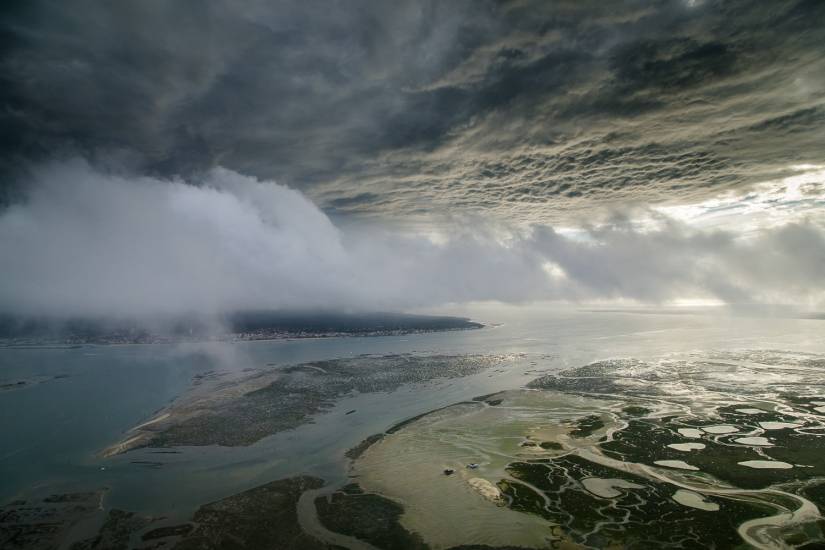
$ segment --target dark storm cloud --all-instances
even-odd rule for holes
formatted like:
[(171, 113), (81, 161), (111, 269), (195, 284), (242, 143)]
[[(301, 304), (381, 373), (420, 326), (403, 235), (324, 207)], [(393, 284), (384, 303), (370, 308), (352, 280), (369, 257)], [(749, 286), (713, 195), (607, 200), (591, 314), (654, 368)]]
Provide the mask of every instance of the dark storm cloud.
[(526, 221), (568, 221), (571, 215), (616, 203), (695, 200), (784, 174), (789, 164), (822, 163), (825, 69), (821, 46), (825, 37), (825, 4), (815, 1), (763, 2), (732, 0), (592, 2), (297, 2), (51, 2), (44, 0), (6, 4), (2, 21), (0, 103), (0, 160), (6, 176), (33, 161), (79, 154), (100, 163), (127, 165), (136, 171), (166, 176), (194, 174), (217, 165), (297, 186), (333, 213), (387, 218), (414, 212), (483, 211)]
[[(426, 97), (405, 92), (404, 88), (426, 82), (461, 49), (474, 47), (478, 33), (462, 37), (462, 27), (472, 25), (475, 9), (463, 11), (468, 6), (368, 3), (243, 2), (146, 2), (120, 3), (87, 2), (70, 5), (59, 2), (28, 2), (4, 18), (4, 32), (13, 42), (3, 57), (5, 125), (14, 145), (7, 155), (45, 156), (57, 146), (88, 155), (124, 150), (144, 168), (167, 173), (184, 173), (220, 162), (264, 176), (283, 176), (305, 184), (334, 171), (377, 145), (427, 139), (436, 133), (430, 128), (442, 118), (438, 105), (449, 104), (448, 94), (440, 91)], [(409, 108), (433, 110), (429, 118), (408, 112)]]
[(819, 51), (824, 29), (813, 22), (825, 17), (822, 4), (704, 2), (691, 6), (677, 2), (653, 4), (624, 20), (600, 18), (586, 8), (570, 8), (563, 22), (553, 20), (529, 41), (515, 31), (512, 38), (528, 42), (530, 53), (501, 60), (494, 47), (482, 63), (475, 57), (440, 83), (445, 86), (460, 86), (474, 91), (475, 115), (463, 126), (455, 127), (434, 151), (391, 151), (355, 175), (346, 174), (315, 195), (326, 199), (349, 193), (351, 189), (395, 189), (394, 210), (410, 207), (425, 195), (432, 210), (459, 207), (476, 210), (494, 210), (532, 221), (569, 221), (579, 213), (626, 202), (642, 203), (699, 201), (731, 189), (787, 175), (790, 164), (822, 163), (821, 143), (825, 142), (825, 78), (825, 63)]

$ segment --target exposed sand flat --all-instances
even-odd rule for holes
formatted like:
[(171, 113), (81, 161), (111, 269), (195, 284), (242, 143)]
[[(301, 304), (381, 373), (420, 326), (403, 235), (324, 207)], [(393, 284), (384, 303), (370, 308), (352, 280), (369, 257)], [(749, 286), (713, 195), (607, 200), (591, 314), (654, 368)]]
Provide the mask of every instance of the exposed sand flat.
[(132, 428), (133, 431), (141, 429), (151, 425), (162, 421), (170, 417), (170, 413), (165, 413), (161, 415), (144, 423), (139, 425)]
[(714, 434), (721, 434), (734, 433), (740, 431), (736, 427), (729, 425), (716, 425), (714, 426), (710, 426), (704, 427), (701, 429), (707, 433)]
[(736, 409), (736, 413), (737, 412), (744, 414), (761, 414), (767, 412), (763, 410), (756, 408), (742, 408), (740, 409)]
[(735, 439), (734, 442), (746, 445), (763, 446), (772, 446), (773, 444), (766, 437), (756, 436), (751, 437), (743, 437)]
[(819, 407), (815, 407), (814, 410), (821, 413), (825, 413), (825, 406), (817, 406)]
[(620, 496), (623, 492), (617, 489), (641, 489), (645, 487), (625, 480), (612, 478), (608, 479), (592, 477), (580, 480), (582, 484), (587, 491), (597, 496), (604, 498), (612, 498)]
[(775, 430), (800, 427), (802, 425), (797, 423), (781, 422), (777, 422), (770, 421), (766, 422), (759, 422), (760, 427), (766, 430)]
[(101, 452), (101, 457), (110, 457), (127, 451), (137, 447), (147, 440), (148, 436), (145, 434), (141, 433), (109, 447), (108, 447)]
[(682, 436), (689, 438), (700, 438), (702, 435), (702, 431), (698, 429), (694, 428), (679, 428), (678, 431)]
[(487, 480), (482, 478), (472, 478), (468, 480), (468, 484), (474, 489), (483, 497), (488, 500), (497, 503), (501, 501), (501, 492), (494, 484)]
[(703, 496), (695, 492), (682, 489), (678, 489), (673, 496), (673, 500), (685, 506), (708, 511), (719, 511), (719, 504), (705, 500)]
[(655, 465), (666, 467), (686, 470), (697, 471), (700, 469), (680, 460), (660, 460), (658, 461), (654, 461)]
[(689, 442), (687, 443), (679, 443), (669, 444), (668, 447), (676, 450), (688, 452), (694, 450), (700, 450), (705, 448), (705, 445), (701, 443)]
[(764, 460), (754, 460), (750, 461), (739, 462), (738, 465), (744, 466), (752, 468), (763, 469), (788, 469), (793, 468), (793, 465), (785, 462), (780, 461)]

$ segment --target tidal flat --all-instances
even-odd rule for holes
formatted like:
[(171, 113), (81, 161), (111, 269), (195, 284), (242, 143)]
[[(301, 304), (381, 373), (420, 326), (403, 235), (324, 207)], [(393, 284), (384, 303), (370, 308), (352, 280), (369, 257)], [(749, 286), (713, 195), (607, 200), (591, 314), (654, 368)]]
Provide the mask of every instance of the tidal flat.
[[(514, 544), (525, 547), (640, 548), (765, 548), (814, 547), (825, 543), (821, 510), (825, 475), (825, 418), (809, 404), (825, 391), (825, 375), (810, 358), (774, 352), (749, 352), (643, 363), (635, 360), (602, 361), (535, 379), (524, 389), (498, 393), (494, 407), (486, 400), (460, 404), (423, 416), (396, 433), (386, 434), (359, 455), (351, 468), (361, 487), (406, 504), (401, 523), (435, 549), (458, 544)], [(501, 496), (492, 500), (478, 493), (478, 477), (496, 486)], [(470, 533), (458, 532), (451, 526), (471, 522), (478, 526)], [(457, 472), (450, 477), (439, 475), (444, 467)], [(789, 393), (809, 398), (786, 399)]]
[[(825, 384), (821, 351), (783, 351), (804, 345), (754, 333), (750, 345), (771, 342), (772, 348), (724, 349), (730, 334), (695, 327), (686, 332), (684, 318), (643, 316), (637, 331), (627, 332), (634, 319), (597, 317), (587, 314), (532, 328), (524, 324), (455, 333), (379, 338), (224, 344), (215, 348), (107, 347), (59, 350), (5, 350), (6, 357), (33, 363), (29, 369), (11, 367), (8, 378), (47, 381), (3, 392), (0, 411), (25, 410), (30, 414), (4, 426), (0, 483), (6, 497), (0, 517), (0, 546), (11, 548), (113, 549), (324, 548), (508, 549), (543, 548), (815, 548), (825, 542), (821, 511), (825, 506), (823, 451)], [(87, 504), (64, 504), (92, 494)], [(74, 431), (72, 420), (90, 414)]]

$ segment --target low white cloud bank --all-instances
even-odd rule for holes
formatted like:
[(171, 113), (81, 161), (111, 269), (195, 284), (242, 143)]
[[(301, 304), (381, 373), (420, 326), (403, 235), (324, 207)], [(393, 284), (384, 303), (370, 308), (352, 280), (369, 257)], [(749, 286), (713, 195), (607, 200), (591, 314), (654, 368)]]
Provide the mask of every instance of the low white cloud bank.
[(322, 211), (299, 192), (271, 182), (263, 182), (223, 169), (214, 170), (195, 186), (185, 182), (121, 176), (99, 172), (82, 161), (47, 165), (36, 173), (26, 200), (0, 212), (0, 313), (84, 315), (148, 315), (278, 308), (404, 309), (478, 300), (514, 302), (555, 299), (577, 301), (617, 299), (659, 303), (690, 298), (715, 298), (731, 303), (792, 303), (809, 307), (821, 307), (825, 293), (825, 233), (818, 224), (802, 220), (741, 237), (732, 229), (700, 230), (661, 216), (653, 229), (640, 230), (631, 223), (613, 223), (567, 235), (544, 226), (503, 231), (473, 224), (450, 228), (442, 240), (371, 228), (339, 230)]

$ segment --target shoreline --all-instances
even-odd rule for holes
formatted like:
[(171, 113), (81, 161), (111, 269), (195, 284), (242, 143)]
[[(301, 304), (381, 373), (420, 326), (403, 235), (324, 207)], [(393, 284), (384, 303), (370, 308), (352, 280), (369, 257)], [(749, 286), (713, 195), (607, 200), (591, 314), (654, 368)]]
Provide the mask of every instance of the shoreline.
[(248, 337), (238, 335), (243, 333), (236, 333), (230, 334), (225, 337), (216, 337), (193, 339), (160, 337), (156, 339), (125, 341), (101, 340), (77, 341), (35, 342), (31, 344), (3, 343), (0, 338), (0, 350), (6, 349), (15, 350), (56, 350), (81, 349), (85, 347), (110, 346), (192, 344), (207, 343), (229, 343), (315, 340), (341, 338), (370, 338), (414, 335), (479, 330), (486, 328), (495, 328), (495, 325), (487, 325), (473, 321), (474, 326), (443, 328), (376, 331), (352, 332), (339, 332), (295, 334), (290, 333), (282, 334), (272, 334)]

